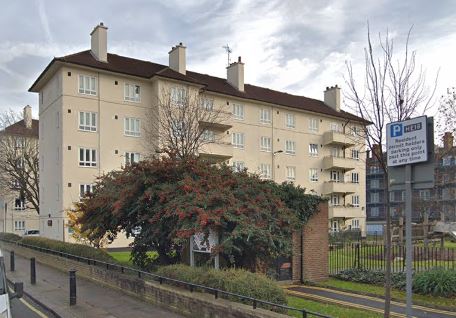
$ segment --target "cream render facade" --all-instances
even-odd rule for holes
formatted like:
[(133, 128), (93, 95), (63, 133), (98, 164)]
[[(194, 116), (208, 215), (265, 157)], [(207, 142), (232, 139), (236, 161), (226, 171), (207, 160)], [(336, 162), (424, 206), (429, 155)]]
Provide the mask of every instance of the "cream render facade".
[[(152, 105), (158, 105), (157, 100), (164, 88), (175, 87), (198, 90), (205, 87), (196, 81), (186, 80), (185, 48), (181, 43), (170, 51), (170, 66), (150, 76), (138, 76), (124, 68), (120, 71), (114, 70), (117, 57), (106, 53), (107, 28), (99, 24), (92, 33), (92, 48), (87, 63), (66, 62), (72, 58), (54, 60), (34, 83), (30, 91), (39, 93), (40, 137), (40, 230), (43, 236), (66, 241), (72, 239), (66, 213), (80, 197), (82, 185), (86, 191), (99, 175), (126, 165), (126, 152), (129, 159), (138, 160), (146, 157), (148, 140), (144, 128), (151, 113), (159, 113)], [(227, 109), (230, 115), (224, 122), (209, 129), (222, 138), (203, 147), (201, 154), (221, 158), (240, 168), (247, 168), (249, 172), (258, 173), (277, 182), (291, 181), (306, 188), (307, 192), (327, 196), (330, 200), (328, 227), (335, 230), (351, 227), (365, 229), (365, 163), (360, 156), (364, 153), (364, 141), (350, 133), (351, 129), (361, 130), (362, 121), (347, 118), (345, 111), (339, 116), (333, 111), (340, 112), (340, 88), (332, 87), (325, 91), (327, 107), (332, 107), (331, 115), (245, 97), (208, 90), (204, 91), (205, 98), (211, 100), (215, 108)], [(226, 82), (240, 92), (244, 92), (244, 65), (240, 60), (228, 67), (228, 78)], [(113, 244), (125, 245), (125, 240), (119, 240)], [(150, 63), (129, 59), (130, 63)], [(166, 72), (174, 72), (169, 77)]]

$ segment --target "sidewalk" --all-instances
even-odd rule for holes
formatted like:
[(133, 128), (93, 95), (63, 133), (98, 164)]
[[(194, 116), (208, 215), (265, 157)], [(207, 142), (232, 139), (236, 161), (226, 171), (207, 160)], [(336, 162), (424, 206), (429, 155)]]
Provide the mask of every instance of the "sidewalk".
[[(384, 304), (384, 300), (376, 297), (366, 296), (319, 287), (308, 286), (304, 285), (293, 285), (286, 288), (287, 294), (298, 297), (329, 303), (360, 309), (366, 310), (379, 313), (383, 313)], [(413, 308), (413, 316), (419, 318), (456, 318), (456, 312), (441, 310), (415, 305)], [(391, 304), (391, 317), (405, 317), (406, 308), (404, 303), (392, 301)]]
[(7, 275), (10, 280), (23, 282), (25, 291), (35, 298), (49, 307), (62, 317), (67, 318), (80, 317), (89, 318), (99, 318), (103, 317), (110, 318), (135, 317), (162, 318), (160, 317), (178, 318), (183, 317), (179, 315), (135, 298), (118, 291), (98, 285), (88, 280), (77, 277), (77, 305), (69, 307), (69, 279), (67, 274), (40, 264), (36, 262), (36, 285), (30, 285), (30, 261), (17, 255), (15, 257), (16, 268), (15, 272), (9, 271), (10, 267), (9, 253), (5, 253), (5, 262), (7, 269)]

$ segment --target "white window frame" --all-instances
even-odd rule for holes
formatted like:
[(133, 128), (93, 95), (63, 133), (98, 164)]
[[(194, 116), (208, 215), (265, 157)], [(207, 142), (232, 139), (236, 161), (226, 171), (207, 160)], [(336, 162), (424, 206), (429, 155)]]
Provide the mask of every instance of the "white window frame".
[(359, 178), (359, 173), (357, 172), (352, 172), (351, 175), (351, 181), (352, 183), (356, 183), (358, 184), (360, 179)]
[(351, 152), (352, 159), (359, 160), (359, 150), (355, 149), (352, 149)]
[(370, 203), (380, 203), (380, 196), (379, 192), (371, 192), (370, 195)]
[(309, 146), (309, 156), (316, 157), (318, 156), (319, 149), (318, 144), (316, 144), (310, 143)]
[(125, 83), (124, 86), (124, 101), (132, 102), (136, 102), (137, 103), (141, 102), (141, 86), (137, 84), (129, 83)]
[(343, 183), (343, 175), (341, 171), (335, 170), (331, 170), (330, 173), (330, 181), (333, 182), (341, 182), (341, 179)]
[(208, 129), (204, 129), (204, 130), (201, 136), (203, 141), (211, 143), (211, 142), (215, 142), (215, 132), (212, 130)]
[(318, 169), (314, 168), (310, 168), (309, 171), (309, 180), (312, 182), (318, 182), (319, 178), (318, 173)]
[[(98, 157), (97, 153), (97, 149), (91, 148), (79, 147), (78, 157), (79, 167), (97, 167), (97, 161)], [(82, 161), (81, 158), (81, 150), (82, 152)]]
[(429, 201), (431, 198), (431, 191), (428, 189), (424, 189), (426, 190), (419, 190), (419, 196), (421, 200), (425, 201)]
[(351, 222), (351, 228), (355, 229), (359, 229), (360, 228), (360, 224), (359, 219), (352, 219)]
[(272, 120), (272, 113), (270, 109), (265, 108), (261, 108), (260, 111), (260, 123), (266, 124), (270, 124)]
[(232, 135), (232, 144), (234, 148), (243, 149), (245, 148), (245, 134), (240, 132), (233, 132)]
[(332, 221), (331, 224), (331, 231), (334, 232), (338, 232), (339, 230), (339, 225), (338, 221)]
[(93, 189), (93, 185), (91, 184), (80, 184), (79, 187), (79, 197), (82, 198), (88, 193), (92, 193)]
[(341, 133), (342, 133), (342, 128), (340, 124), (341, 123), (334, 122), (330, 122), (330, 130), (334, 132)]
[(286, 140), (285, 145), (285, 153), (289, 155), (295, 155), (296, 153), (296, 142), (291, 140)]
[(296, 167), (294, 166), (288, 166), (286, 167), (287, 175), (287, 180), (291, 181), (295, 181), (296, 179)]
[[(26, 208), (26, 204), (25, 199), (17, 198), (15, 198), (14, 205), (14, 210), (19, 211), (25, 210)], [(17, 204), (18, 202), (20, 203), (19, 205)]]
[(233, 118), (237, 120), (244, 120), (245, 118), (244, 105), (242, 104), (237, 103), (233, 103)]
[(205, 97), (203, 97), (202, 99), (201, 97), (200, 103), (202, 108), (207, 111), (213, 111), (214, 107), (214, 99)]
[(286, 113), (286, 127), (289, 128), (296, 128), (296, 117), (295, 115), (290, 113)]
[(245, 163), (242, 161), (233, 161), (232, 163), (233, 171), (238, 172), (242, 172), (245, 168)]
[(25, 230), (25, 221), (23, 220), (15, 220), (14, 223), (14, 230), (17, 231), (21, 231)]
[[(81, 131), (93, 132), (97, 132), (98, 114), (95, 112), (91, 112), (81, 111), (79, 112), (78, 121), (78, 129)], [(89, 117), (86, 116), (88, 115)]]
[(273, 151), (272, 150), (272, 141), (271, 137), (263, 136), (261, 136), (260, 139), (260, 151), (269, 152)]
[[(78, 79), (78, 90), (79, 94), (94, 96), (97, 96), (97, 90), (98, 86), (97, 77), (89, 75), (79, 74)], [(89, 87), (87, 89), (87, 83)]]
[(309, 118), (309, 131), (312, 132), (318, 132), (319, 128), (319, 122), (317, 118)]
[(260, 170), (261, 177), (265, 179), (271, 179), (272, 177), (272, 169), (271, 164), (261, 163), (260, 166), (259, 170)]
[(124, 120), (124, 134), (125, 136), (134, 137), (140, 137), (141, 135), (141, 121), (139, 118), (131, 117), (125, 117)]
[(359, 195), (352, 195), (352, 205), (355, 207), (359, 207), (360, 203), (360, 199)]
[(339, 206), (341, 205), (340, 201), (341, 203), (340, 196), (337, 194), (331, 194), (330, 199), (331, 206)]
[(186, 105), (187, 99), (187, 90), (185, 87), (181, 86), (175, 86), (171, 87), (171, 94), (170, 98), (171, 102), (174, 106), (182, 107)]
[(125, 152), (124, 157), (125, 155), (125, 164), (127, 165), (133, 163), (137, 163), (139, 162), (141, 157), (139, 152)]

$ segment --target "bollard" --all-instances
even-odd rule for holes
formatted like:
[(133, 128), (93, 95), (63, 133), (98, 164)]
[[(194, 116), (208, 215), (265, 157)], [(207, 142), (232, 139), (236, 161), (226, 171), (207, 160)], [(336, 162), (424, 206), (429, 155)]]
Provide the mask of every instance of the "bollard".
[(30, 270), (31, 284), (34, 285), (36, 284), (36, 266), (35, 259), (33, 256), (30, 260)]
[(11, 251), (10, 254), (10, 269), (13, 273), (15, 270), (15, 255), (14, 251)]
[(69, 270), (69, 274), (70, 292), (70, 306), (76, 305), (76, 270), (72, 269), (74, 270)]

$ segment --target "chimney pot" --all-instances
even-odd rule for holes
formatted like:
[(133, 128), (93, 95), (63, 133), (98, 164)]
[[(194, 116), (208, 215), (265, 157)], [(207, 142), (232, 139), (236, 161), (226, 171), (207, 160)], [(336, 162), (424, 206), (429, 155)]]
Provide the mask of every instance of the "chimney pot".
[(239, 56), (238, 59), (238, 63), (241, 63), (241, 56)]
[(108, 62), (107, 59), (107, 29), (108, 29), (101, 21), (100, 24), (96, 26), (90, 34), (91, 36), (91, 51), (94, 57), (99, 61), (104, 62)]

